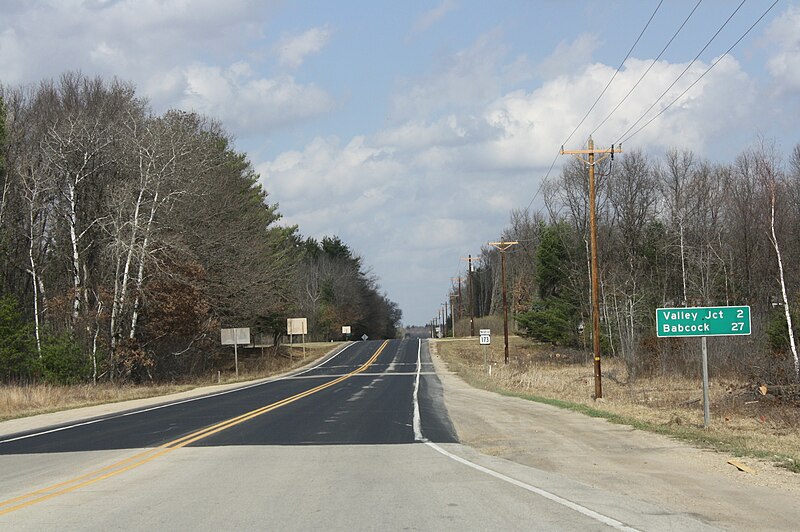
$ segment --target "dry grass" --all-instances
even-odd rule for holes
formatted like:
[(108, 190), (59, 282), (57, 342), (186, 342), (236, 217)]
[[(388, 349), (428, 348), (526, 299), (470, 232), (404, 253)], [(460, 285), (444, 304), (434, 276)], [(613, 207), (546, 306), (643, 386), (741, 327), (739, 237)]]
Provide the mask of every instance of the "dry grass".
[(491, 375), (484, 364), (483, 350), (476, 339), (436, 341), (436, 347), (451, 369), (475, 386), (569, 408), (646, 430), (667, 434), (691, 442), (737, 454), (769, 459), (800, 473), (800, 410), (799, 406), (760, 401), (751, 386), (744, 382), (710, 378), (711, 427), (707, 430), (703, 427), (702, 382), (699, 372), (696, 379), (665, 377), (640, 378), (630, 383), (624, 364), (618, 359), (605, 358), (602, 364), (603, 400), (594, 401), (594, 380), (591, 359), (585, 353), (554, 348), (517, 337), (510, 338), (510, 363), (505, 366), (502, 335), (497, 335), (487, 352)]
[(239, 375), (237, 379), (233, 370), (233, 355), (231, 355), (231, 368), (224, 372), (215, 372), (191, 381), (176, 383), (137, 385), (117, 385), (106, 383), (94, 385), (59, 386), (46, 384), (26, 385), (0, 385), (0, 421), (87, 406), (160, 396), (218, 383), (229, 383), (247, 381), (266, 377), (284, 372), (301, 366), (329, 352), (336, 347), (339, 343), (308, 343), (306, 347), (306, 355), (303, 359), (302, 347), (294, 346), (291, 351), (293, 357), (288, 356), (288, 346), (284, 346), (285, 353), (279, 357), (268, 351), (262, 356), (260, 350), (240, 350)]

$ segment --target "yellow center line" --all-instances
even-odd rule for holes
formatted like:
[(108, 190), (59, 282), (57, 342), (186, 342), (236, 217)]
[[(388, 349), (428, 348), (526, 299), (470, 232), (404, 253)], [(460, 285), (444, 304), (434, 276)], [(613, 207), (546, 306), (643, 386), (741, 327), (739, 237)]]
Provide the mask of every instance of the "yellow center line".
[(58, 483), (20, 496), (0, 502), (0, 516), (81, 488), (141, 466), (161, 456), (222, 431), (333, 386), (368, 369), (375, 361), (388, 344), (387, 339), (376, 351), (369, 360), (355, 370), (333, 380), (292, 396), (218, 423), (156, 447), (139, 453), (110, 465), (63, 482)]

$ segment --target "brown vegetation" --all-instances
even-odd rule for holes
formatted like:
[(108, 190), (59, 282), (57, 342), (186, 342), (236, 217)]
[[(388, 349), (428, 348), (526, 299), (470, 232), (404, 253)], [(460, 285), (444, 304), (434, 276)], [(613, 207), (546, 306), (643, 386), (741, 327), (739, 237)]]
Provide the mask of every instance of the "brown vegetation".
[(231, 347), (230, 362), (224, 371), (209, 373), (205, 377), (165, 384), (126, 385), (103, 383), (97, 385), (85, 384), (68, 386), (43, 383), (23, 385), (0, 385), (0, 421), (51, 412), (83, 407), (166, 395), (213, 384), (240, 382), (263, 378), (279, 374), (304, 365), (328, 353), (339, 343), (307, 343), (304, 357), (302, 345), (284, 346), (278, 351), (273, 348), (239, 348), (239, 379), (235, 377), (233, 354)]
[[(491, 369), (484, 365), (484, 353), (476, 338), (436, 341), (435, 348), (451, 369), (474, 386), (559, 405), (644, 429), (667, 434), (718, 449), (768, 459), (796, 471), (800, 471), (800, 407), (789, 394), (782, 397), (763, 392), (757, 383), (735, 376), (710, 375), (711, 427), (707, 430), (703, 428), (702, 384), (699, 354), (696, 360), (695, 376), (675, 377), (676, 372), (639, 377), (634, 381), (630, 381), (626, 364), (618, 358), (603, 359), (603, 400), (593, 400), (594, 383), (590, 356), (584, 351), (559, 348), (516, 337), (510, 339), (510, 364), (503, 365), (503, 337), (493, 336), (492, 344), (486, 351), (486, 359)], [(679, 373), (690, 375), (689, 368)]]

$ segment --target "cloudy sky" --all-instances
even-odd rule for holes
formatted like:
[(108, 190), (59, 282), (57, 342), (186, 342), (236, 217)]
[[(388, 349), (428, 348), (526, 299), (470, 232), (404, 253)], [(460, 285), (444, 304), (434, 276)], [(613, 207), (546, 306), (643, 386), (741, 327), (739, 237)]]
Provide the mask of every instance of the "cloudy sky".
[[(466, 269), (460, 259), (498, 237), (513, 210), (541, 206), (537, 188), (555, 158), (555, 173), (567, 158), (556, 157), (560, 147), (579, 148), (591, 132), (600, 147), (624, 140), (625, 149), (640, 148), (655, 155), (669, 147), (690, 148), (712, 161), (729, 161), (759, 135), (773, 139), (786, 154), (800, 139), (800, 0), (781, 0), (727, 56), (721, 57), (772, 4), (772, 0), (747, 0), (704, 51), (705, 46), (740, 4), (735, 0), (675, 0), (665, 1), (615, 77), (616, 71), (658, 6), (658, 0), (559, 1), (555, 0), (314, 1), (198, 0), (3, 0), (0, 22), (0, 82), (9, 85), (31, 84), (69, 70), (132, 81), (158, 112), (175, 107), (197, 111), (220, 119), (259, 172), (272, 201), (278, 202), (286, 223), (297, 224), (305, 236), (338, 235), (369, 263), (389, 297), (401, 306), (406, 324), (422, 324), (434, 316), (446, 296), (450, 280)], [(635, 131), (693, 84), (697, 83), (648, 127)], [(570, 136), (607, 84), (607, 89), (576, 133)], [(695, 8), (682, 30), (675, 33)]]

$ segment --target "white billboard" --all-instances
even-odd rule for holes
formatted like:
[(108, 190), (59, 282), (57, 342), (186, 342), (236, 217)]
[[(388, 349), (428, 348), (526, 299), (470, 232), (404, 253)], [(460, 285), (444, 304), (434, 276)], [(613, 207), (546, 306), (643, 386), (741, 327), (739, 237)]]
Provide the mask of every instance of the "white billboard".
[(287, 335), (303, 335), (308, 334), (307, 329), (307, 318), (287, 318)]
[(251, 343), (250, 338), (250, 328), (229, 328), (225, 329), (221, 329), (221, 345), (248, 345)]

